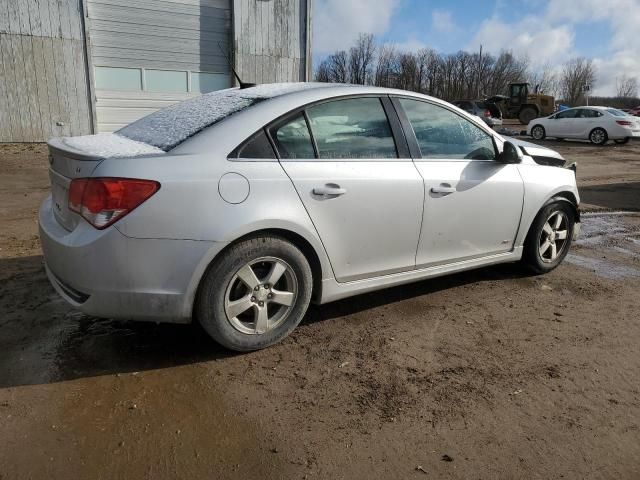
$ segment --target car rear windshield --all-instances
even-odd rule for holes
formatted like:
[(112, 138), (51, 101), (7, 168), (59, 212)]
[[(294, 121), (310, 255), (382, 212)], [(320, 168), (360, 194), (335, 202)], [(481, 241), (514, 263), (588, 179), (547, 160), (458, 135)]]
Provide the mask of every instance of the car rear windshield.
[(624, 117), (624, 116), (628, 116), (630, 115), (625, 112), (617, 109), (609, 108), (611, 109), (607, 109), (607, 112), (615, 116)]
[(116, 133), (127, 138), (156, 147), (166, 152), (170, 150), (188, 138), (231, 115), (252, 106), (261, 101), (297, 91), (331, 85), (329, 84), (305, 83), (267, 84), (244, 89), (235, 88), (211, 92), (176, 104), (157, 111), (120, 129)]

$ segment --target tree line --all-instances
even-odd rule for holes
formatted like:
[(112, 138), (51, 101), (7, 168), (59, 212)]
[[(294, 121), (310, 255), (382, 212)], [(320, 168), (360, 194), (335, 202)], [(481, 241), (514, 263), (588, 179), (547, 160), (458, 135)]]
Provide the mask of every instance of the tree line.
[[(509, 83), (528, 82), (539, 91), (553, 96), (571, 106), (583, 105), (585, 101), (583, 86), (588, 84), (593, 91), (596, 80), (596, 69), (592, 60), (580, 57), (568, 61), (559, 69), (548, 66), (535, 70), (527, 57), (518, 56), (507, 50), (495, 55), (489, 53), (460, 51), (452, 54), (442, 54), (430, 48), (422, 48), (414, 52), (403, 51), (391, 44), (380, 44), (372, 34), (359, 34), (354, 44), (348, 50), (340, 50), (326, 57), (316, 68), (315, 79), (322, 82), (363, 84), (402, 89), (419, 92), (449, 101), (482, 98), (498, 94), (507, 95)], [(618, 79), (618, 97), (639, 103), (637, 79), (624, 76)]]

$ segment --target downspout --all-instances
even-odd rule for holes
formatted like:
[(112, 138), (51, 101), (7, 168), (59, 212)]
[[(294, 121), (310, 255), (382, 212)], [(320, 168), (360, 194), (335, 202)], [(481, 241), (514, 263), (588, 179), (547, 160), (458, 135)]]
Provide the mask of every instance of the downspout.
[(84, 34), (84, 53), (87, 76), (86, 76), (89, 105), (90, 123), (91, 133), (97, 133), (97, 118), (96, 107), (95, 84), (90, 43), (90, 35), (88, 21), (88, 17), (87, 0), (82, 0), (80, 1), (82, 29)]
[(311, 81), (313, 77), (312, 50), (312, 24), (313, 0), (306, 0), (306, 53), (305, 63), (306, 61), (305, 70), (305, 81), (307, 82)]

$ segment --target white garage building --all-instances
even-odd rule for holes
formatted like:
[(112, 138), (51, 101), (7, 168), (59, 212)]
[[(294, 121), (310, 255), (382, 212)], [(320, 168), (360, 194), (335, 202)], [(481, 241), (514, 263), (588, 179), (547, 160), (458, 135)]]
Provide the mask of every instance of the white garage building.
[(310, 40), (311, 0), (0, 0), (0, 99), (0, 142), (21, 142), (42, 141), (54, 136), (112, 131), (163, 106), (203, 93), (232, 86), (234, 82), (229, 66), (230, 60), (244, 82), (306, 81), (311, 75)]

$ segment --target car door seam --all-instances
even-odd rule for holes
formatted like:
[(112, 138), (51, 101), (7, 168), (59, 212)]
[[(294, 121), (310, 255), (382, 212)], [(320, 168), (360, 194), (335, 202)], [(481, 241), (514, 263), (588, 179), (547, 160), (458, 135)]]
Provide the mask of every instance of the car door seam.
[[(337, 282), (335, 271), (332, 262), (322, 238), (317, 227), (304, 202), (298, 189), (293, 180), (282, 163), (283, 162), (278, 158), (278, 163), (285, 174), (290, 181), (299, 199), (302, 206), (307, 214), (310, 221), (323, 248), (332, 272), (334, 278)], [(325, 278), (320, 279), (325, 281)]]
[[(426, 182), (415, 162), (416, 159), (413, 151), (417, 145), (418, 152), (420, 152), (419, 146), (413, 128), (402, 107), (399, 103), (395, 101), (395, 97), (388, 96), (391, 105), (396, 115), (408, 149), (412, 164), (417, 172), (422, 181), (423, 190), (422, 205), (419, 231), (414, 258), (414, 266), (413, 270), (417, 270), (417, 258), (423, 231), (425, 210), (426, 194)], [(410, 132), (406, 132), (406, 128), (411, 128)], [(410, 140), (409, 134), (414, 135)]]

